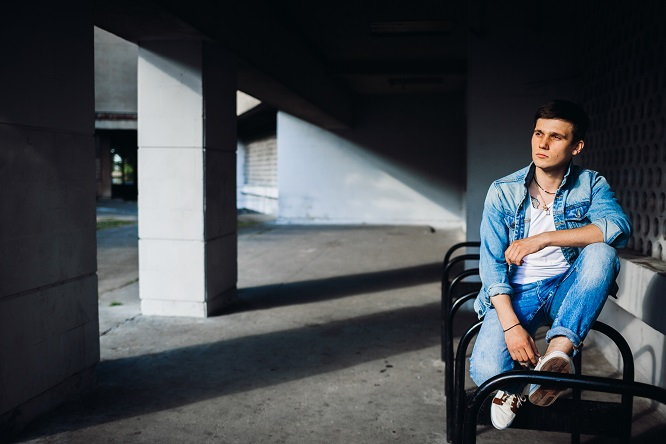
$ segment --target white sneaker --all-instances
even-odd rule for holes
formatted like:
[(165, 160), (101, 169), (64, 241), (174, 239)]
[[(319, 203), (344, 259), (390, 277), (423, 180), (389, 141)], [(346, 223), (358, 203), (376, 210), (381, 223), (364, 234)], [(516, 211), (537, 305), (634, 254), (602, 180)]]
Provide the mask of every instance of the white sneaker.
[(520, 406), (525, 402), (525, 396), (512, 395), (500, 390), (495, 396), (492, 401), (490, 412), (491, 422), (496, 429), (503, 430), (510, 426), (514, 419)]
[[(538, 363), (534, 370), (537, 371), (547, 371), (561, 373), (572, 373), (575, 371), (573, 362), (570, 357), (566, 353), (559, 351), (553, 351), (540, 358)], [(565, 389), (542, 386), (535, 384), (531, 384), (529, 390), (529, 399), (532, 404), (544, 407), (550, 406)]]

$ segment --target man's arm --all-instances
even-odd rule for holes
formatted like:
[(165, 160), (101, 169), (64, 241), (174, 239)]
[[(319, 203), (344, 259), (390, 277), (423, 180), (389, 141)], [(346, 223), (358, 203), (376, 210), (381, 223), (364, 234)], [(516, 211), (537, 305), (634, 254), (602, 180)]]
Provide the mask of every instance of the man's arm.
[(517, 240), (512, 243), (505, 252), (505, 257), (508, 264), (521, 265), (522, 261), (525, 256), (539, 251), (546, 247), (552, 246), (565, 247), (578, 247), (582, 248), (592, 243), (600, 242), (604, 242), (604, 235), (600, 228), (594, 224), (590, 224), (586, 226), (578, 228), (545, 232), (526, 238)]
[(533, 339), (520, 323), (512, 306), (511, 297), (506, 294), (502, 294), (491, 297), (491, 301), (497, 313), (499, 320), (504, 331), (504, 338), (509, 352), (513, 360), (523, 363), (531, 362), (534, 366), (537, 364), (539, 355), (538, 350)]
[(615, 195), (610, 186), (604, 177), (600, 175), (596, 175), (591, 186), (592, 191), (591, 204), (587, 214), (587, 218), (602, 231), (603, 235), (602, 241), (616, 248), (624, 248), (631, 236), (632, 230), (631, 222), (615, 198)]
[(484, 305), (490, 306), (490, 301), (486, 298), (499, 294), (511, 294), (513, 290), (510, 284), (508, 274), (508, 265), (504, 257), (504, 252), (509, 244), (510, 236), (509, 229), (504, 222), (505, 213), (500, 198), (500, 191), (496, 185), (492, 184), (489, 189), (485, 200), (480, 229), (480, 275), (483, 286)]
[(514, 291), (509, 283), (508, 270), (508, 265), (503, 254), (509, 244), (509, 231), (503, 220), (504, 212), (501, 207), (498, 188), (493, 184), (489, 189), (485, 202), (481, 225), (480, 272), (485, 291), (481, 293), (487, 298), (484, 303), (495, 307), (498, 316), (503, 329), (508, 331), (504, 334), (508, 349), (512, 359), (521, 362), (531, 361), (535, 365), (537, 361), (538, 353), (533, 340), (525, 329), (521, 325), (512, 307), (510, 294)]

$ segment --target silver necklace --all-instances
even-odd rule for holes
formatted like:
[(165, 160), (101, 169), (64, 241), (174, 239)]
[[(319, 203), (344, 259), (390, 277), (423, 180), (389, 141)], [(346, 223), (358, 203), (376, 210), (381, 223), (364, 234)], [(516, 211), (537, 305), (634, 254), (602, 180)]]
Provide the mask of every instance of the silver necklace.
[[(545, 212), (546, 215), (550, 215), (550, 212), (552, 205), (550, 205), (546, 204), (546, 201), (540, 190), (541, 188), (538, 183), (534, 180), (538, 187), (538, 191), (540, 199), (541, 197), (541, 202), (539, 202), (539, 199), (534, 197), (535, 196), (530, 195), (533, 207), (537, 209), (539, 208), (539, 204), (541, 203)], [(556, 193), (552, 193), (550, 194), (554, 194)], [(545, 191), (547, 190), (542, 190)]]
[[(551, 195), (555, 195), (557, 193), (555, 192), (550, 192), (546, 190), (542, 187), (541, 186), (536, 179), (536, 174), (533, 178), (533, 180), (538, 188), (539, 198), (540, 196), (542, 201), (543, 207), (544, 212), (545, 211), (546, 215), (550, 215), (550, 210), (552, 206), (552, 202), (551, 201), (551, 205), (547, 205), (543, 195), (542, 196), (541, 191)], [(536, 208), (538, 209), (538, 205), (535, 206), (534, 202), (535, 198), (534, 197), (530, 195), (530, 196), (533, 200), (532, 201), (532, 205)], [(537, 203), (540, 202), (536, 198)]]

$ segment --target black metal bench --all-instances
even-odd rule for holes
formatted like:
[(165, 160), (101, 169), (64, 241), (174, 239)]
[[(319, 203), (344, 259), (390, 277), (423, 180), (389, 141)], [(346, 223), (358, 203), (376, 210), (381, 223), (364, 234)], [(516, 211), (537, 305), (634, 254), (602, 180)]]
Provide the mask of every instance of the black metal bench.
[[(528, 403), (523, 406), (511, 428), (518, 428), (570, 432), (573, 444), (579, 442), (581, 433), (615, 437), (621, 442), (628, 441), (631, 435), (632, 407), (633, 395), (642, 396), (647, 386), (659, 398), (662, 388), (634, 382), (634, 370), (632, 353), (624, 338), (610, 326), (597, 321), (592, 328), (606, 335), (616, 344), (623, 358), (623, 380), (581, 375), (582, 351), (574, 357), (576, 374), (568, 375), (546, 372), (534, 372), (518, 371), (506, 373), (493, 378), (476, 391), (464, 391), (466, 353), (468, 346), (480, 328), (481, 322), (476, 323), (463, 336), (453, 357), (453, 320), (463, 304), (476, 297), (478, 289), (455, 298), (455, 287), (464, 279), (478, 274), (478, 268), (464, 270), (453, 277), (451, 271), (456, 264), (462, 261), (478, 260), (478, 255), (463, 254), (452, 258), (455, 251), (461, 248), (479, 247), (479, 242), (465, 242), (453, 246), (447, 253), (443, 262), (442, 287), (442, 355), (445, 365), (445, 385), (447, 424), (447, 441), (462, 442), (474, 442), (477, 423), (490, 424), (489, 414), (490, 404), (489, 394), (505, 385), (516, 374), (527, 383), (556, 380), (558, 384), (573, 388), (573, 398), (561, 398), (552, 406), (547, 408), (535, 407)], [(620, 402), (581, 400), (581, 389), (622, 394)], [(493, 389), (486, 389), (490, 383)]]
[[(491, 378), (475, 391), (469, 400), (464, 413), (464, 426), (462, 434), (456, 441), (468, 444), (476, 443), (476, 429), (479, 412), (491, 394), (510, 383), (529, 383), (546, 384), (557, 387), (618, 394), (632, 398), (635, 396), (649, 398), (666, 405), (666, 390), (652, 385), (636, 382), (627, 382), (609, 378), (590, 376), (559, 374), (550, 372), (512, 371)], [(603, 427), (612, 430), (618, 430), (619, 434), (614, 435), (621, 442), (628, 442), (631, 434), (631, 417), (629, 417), (629, 429), (623, 429), (621, 425), (614, 424), (611, 416), (605, 416), (603, 420)], [(590, 412), (603, 418), (604, 411), (595, 412), (588, 409), (581, 409), (576, 411), (581, 429), (589, 422), (587, 417), (582, 417)], [(544, 421), (553, 420), (549, 419), (536, 418), (537, 424), (544, 425)], [(560, 401), (559, 399), (554, 405), (541, 410), (548, 410), (556, 406)], [(561, 417), (556, 419), (561, 422)], [(523, 412), (521, 406), (521, 416)]]
[[(447, 441), (451, 442), (454, 425), (454, 411), (453, 392), (454, 370), (453, 329), (453, 317), (462, 304), (456, 301), (464, 302), (475, 297), (480, 288), (480, 284), (474, 289), (454, 300), (457, 289), (461, 286), (465, 279), (478, 275), (478, 268), (464, 270), (464, 262), (469, 261), (479, 261), (479, 254), (464, 254), (453, 257), (454, 253), (462, 249), (477, 248), (481, 246), (479, 242), (470, 241), (454, 244), (447, 252), (443, 260), (441, 286), (441, 358), (445, 365), (444, 387), (446, 403), (446, 427)], [(455, 267), (459, 267), (460, 263), (463, 267), (463, 271), (455, 276), (452, 281), (450, 278)]]
[[(571, 433), (572, 444), (580, 442), (581, 433), (617, 438), (621, 442), (628, 442), (631, 436), (632, 404), (633, 398), (630, 392), (622, 393), (620, 402), (581, 400), (581, 389), (573, 385), (574, 389), (572, 398), (561, 398), (548, 408), (538, 407), (528, 403), (524, 404), (511, 427), (515, 428), (565, 432)], [(481, 328), (480, 321), (466, 332), (459, 342), (455, 359), (455, 372), (454, 395), (456, 408), (454, 417), (455, 427), (453, 435), (455, 442), (462, 442), (463, 424), (466, 419), (461, 415), (476, 395), (476, 390), (466, 391), (464, 386), (465, 380), (465, 365), (468, 346)], [(597, 320), (591, 328), (606, 335), (616, 344), (623, 358), (623, 373), (622, 380), (607, 378), (602, 378), (608, 386), (615, 384), (630, 385), (634, 383), (634, 369), (632, 353), (624, 338), (614, 329)], [(576, 370), (574, 376), (548, 372), (516, 371), (503, 374), (523, 374), (526, 381), (530, 383), (538, 383), (538, 376), (546, 375), (556, 379), (562, 376), (581, 378), (582, 350), (574, 358)], [(487, 397), (479, 407), (481, 413), (477, 423), (490, 424), (490, 405), (491, 397)]]

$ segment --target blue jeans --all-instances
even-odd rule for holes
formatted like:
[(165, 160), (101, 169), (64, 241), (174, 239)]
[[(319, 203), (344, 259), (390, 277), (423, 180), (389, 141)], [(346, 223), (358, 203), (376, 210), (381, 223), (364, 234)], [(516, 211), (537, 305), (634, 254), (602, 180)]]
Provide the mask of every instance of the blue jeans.
[[(566, 272), (550, 278), (522, 285), (513, 285), (512, 305), (516, 315), (524, 328), (533, 336), (540, 326), (552, 322), (552, 326), (545, 337), (548, 342), (555, 336), (566, 336), (573, 344), (575, 353), (588, 333), (591, 326), (598, 316), (607, 298), (608, 292), (619, 272), (620, 264), (615, 248), (603, 243), (593, 243), (584, 248), (578, 257)], [(491, 308), (486, 313), (470, 359), (470, 376), (478, 386), (495, 375), (514, 369), (519, 364), (512, 360), (505, 342), (504, 333), (495, 309)], [(504, 390), (510, 393), (519, 393), (523, 387), (511, 387)]]

